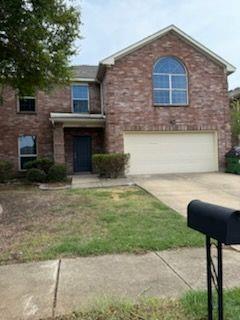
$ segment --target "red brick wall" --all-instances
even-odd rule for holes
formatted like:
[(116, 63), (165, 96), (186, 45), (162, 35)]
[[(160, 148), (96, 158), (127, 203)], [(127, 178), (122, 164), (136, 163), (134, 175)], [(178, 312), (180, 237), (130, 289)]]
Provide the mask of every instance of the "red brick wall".
[(65, 159), (67, 166), (68, 173), (72, 173), (73, 171), (73, 137), (76, 136), (91, 136), (92, 138), (92, 154), (99, 153), (103, 152), (104, 148), (103, 147), (103, 129), (99, 128), (66, 128), (64, 129), (65, 151)]
[(100, 85), (97, 83), (89, 83), (89, 90), (90, 108), (90, 113), (96, 114), (101, 113), (101, 107), (100, 90)]
[[(178, 37), (174, 33), (170, 33), (161, 38), (116, 61), (114, 66), (108, 67), (106, 72), (103, 86), (104, 98), (104, 107), (106, 111), (106, 147), (109, 152), (119, 152), (123, 151), (123, 130), (155, 130), (166, 131), (207, 130), (218, 130), (220, 165), (223, 165), (225, 152), (231, 147), (231, 138), (229, 120), (229, 110), (227, 78), (223, 67), (217, 64)], [(163, 56), (169, 55), (175, 56), (182, 60), (188, 70), (189, 90), (189, 106), (183, 107), (154, 107), (152, 99), (152, 68), (156, 60)]]
[[(71, 112), (71, 92), (70, 87), (59, 87), (49, 93), (39, 92), (36, 97), (36, 104), (37, 112), (33, 114), (25, 114), (17, 112), (17, 99), (14, 91), (8, 88), (4, 89), (4, 104), (0, 106), (0, 159), (6, 159), (11, 161), (14, 165), (15, 170), (18, 170), (18, 136), (23, 135), (37, 135), (37, 147), (39, 156), (44, 156), (53, 157), (53, 129), (49, 120), (50, 112)], [(99, 91), (99, 84), (89, 84), (90, 90), (90, 112), (101, 113)]]
[[(116, 61), (115, 65), (108, 68), (103, 82), (104, 102), (106, 113), (106, 119), (105, 142), (107, 150), (111, 152), (118, 152), (123, 151), (123, 130), (161, 130), (165, 131), (174, 130), (218, 130), (220, 163), (223, 164), (225, 152), (230, 148), (231, 141), (227, 87), (227, 78), (223, 68), (170, 32), (169, 34), (143, 47), (123, 58)], [(37, 98), (37, 114), (18, 114), (15, 93), (7, 88), (4, 93), (4, 105), (0, 106), (0, 159), (10, 159), (14, 164), (16, 170), (18, 167), (18, 135), (36, 135), (38, 139), (38, 154), (42, 156), (53, 156), (53, 132), (49, 117), (50, 112), (71, 112), (71, 91), (69, 87), (55, 89), (49, 95), (39, 91)], [(152, 66), (159, 57), (173, 54), (183, 61), (188, 71), (189, 79), (189, 107), (154, 107), (152, 101)], [(95, 113), (100, 112), (100, 96), (98, 84), (90, 84), (90, 98), (91, 108), (90, 112)]]

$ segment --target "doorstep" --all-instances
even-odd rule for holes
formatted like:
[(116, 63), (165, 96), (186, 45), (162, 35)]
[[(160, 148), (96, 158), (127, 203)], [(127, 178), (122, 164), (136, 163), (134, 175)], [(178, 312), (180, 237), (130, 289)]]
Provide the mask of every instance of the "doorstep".
[(102, 188), (107, 187), (126, 186), (131, 186), (136, 184), (133, 181), (126, 177), (122, 178), (111, 179), (107, 179), (99, 178), (97, 175), (93, 174), (82, 174), (78, 175), (75, 175), (71, 176), (72, 180), (72, 187), (73, 189), (78, 188)]

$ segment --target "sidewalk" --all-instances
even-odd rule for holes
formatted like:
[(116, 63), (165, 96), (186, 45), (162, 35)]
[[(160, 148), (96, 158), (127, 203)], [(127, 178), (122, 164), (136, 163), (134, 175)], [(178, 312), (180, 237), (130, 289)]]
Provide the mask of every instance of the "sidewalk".
[[(171, 297), (177, 297), (192, 289), (206, 289), (205, 249), (185, 249), (149, 253), (144, 255), (108, 255), (102, 256), (59, 260), (4, 266), (0, 267), (0, 311), (1, 319), (7, 320), (22, 319), (37, 319), (67, 313), (79, 309), (83, 306), (91, 305), (97, 300), (105, 298), (127, 298), (135, 300), (142, 296)], [(226, 288), (240, 286), (239, 270), (240, 266), (240, 257), (239, 253), (229, 249), (225, 249), (223, 254), (224, 268), (224, 284)]]

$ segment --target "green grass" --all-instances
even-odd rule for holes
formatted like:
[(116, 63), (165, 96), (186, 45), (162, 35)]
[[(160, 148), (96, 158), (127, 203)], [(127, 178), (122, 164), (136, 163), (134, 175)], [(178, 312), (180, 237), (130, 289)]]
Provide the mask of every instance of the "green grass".
[[(206, 319), (207, 301), (207, 296), (206, 292), (189, 292), (181, 299), (181, 303), (186, 313), (190, 315), (192, 320), (197, 320)], [(240, 320), (240, 289), (236, 288), (231, 290), (226, 290), (224, 293), (224, 320), (230, 319), (233, 320)], [(214, 302), (215, 306), (214, 311), (214, 319), (217, 319), (217, 298), (215, 293), (214, 298)]]
[(68, 256), (81, 256), (128, 252), (133, 253), (141, 253), (153, 250), (162, 250), (183, 247), (197, 247), (203, 245), (203, 237), (198, 233), (187, 228), (185, 219), (177, 213), (144, 191), (136, 187), (124, 187), (101, 189), (80, 189), (44, 192), (30, 187), (25, 190), (21, 188), (0, 192), (0, 201), (3, 205), (6, 219), (0, 224), (1, 243), (6, 243), (0, 251), (0, 259), (2, 263), (18, 261), (27, 261), (51, 259)]
[[(89, 310), (83, 310), (80, 312), (75, 312), (69, 315), (56, 317), (55, 320), (181, 320), (202, 320), (207, 319), (207, 296), (206, 292), (190, 292), (178, 300), (170, 299), (158, 299), (154, 298), (148, 299), (141, 299), (138, 303), (134, 304), (128, 301), (113, 302), (105, 301), (100, 301), (95, 304), (94, 308), (90, 308)], [(224, 297), (224, 320), (240, 320), (240, 289), (233, 289), (225, 292)], [(217, 319), (217, 313), (214, 314), (214, 319)]]

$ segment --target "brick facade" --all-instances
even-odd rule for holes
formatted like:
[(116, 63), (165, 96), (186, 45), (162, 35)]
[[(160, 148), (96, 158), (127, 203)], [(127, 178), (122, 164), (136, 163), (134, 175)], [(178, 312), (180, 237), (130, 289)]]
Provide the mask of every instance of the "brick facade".
[(90, 109), (90, 113), (93, 114), (97, 114), (101, 113), (101, 107), (100, 90), (100, 85), (97, 83), (90, 83), (88, 84), (89, 88), (89, 93)]
[[(61, 136), (61, 129), (59, 128), (54, 129), (49, 119), (50, 115), (50, 112), (71, 112), (71, 90), (69, 85), (65, 87), (59, 87), (48, 93), (42, 92), (38, 92), (36, 96), (36, 113), (19, 113), (17, 108), (18, 102), (17, 96), (13, 90), (9, 88), (5, 89), (3, 94), (4, 102), (2, 106), (0, 106), (0, 159), (5, 159), (12, 162), (16, 171), (19, 169), (18, 150), (18, 137), (21, 135), (33, 135), (37, 136), (37, 156), (54, 158), (53, 152), (54, 148), (53, 137), (54, 131), (56, 136), (55, 145), (55, 151), (57, 147), (57, 151), (58, 157), (57, 162), (63, 162), (64, 158), (64, 155), (61, 150), (64, 150), (59, 133)], [(99, 113), (101, 112), (99, 83), (89, 83), (90, 109), (90, 113)]]
[[(217, 131), (220, 167), (224, 162), (224, 155), (231, 145), (230, 121), (227, 79), (226, 71), (222, 65), (217, 63), (207, 56), (183, 40), (175, 32), (170, 32), (160, 38), (115, 61), (115, 65), (107, 66), (102, 81), (102, 97), (106, 120), (105, 129), (93, 128), (64, 128), (60, 125), (52, 125), (49, 119), (51, 112), (67, 113), (72, 112), (71, 103), (71, 91), (70, 86), (60, 87), (48, 93), (38, 92), (36, 99), (36, 113), (26, 114), (17, 112), (17, 99), (14, 91), (8, 88), (4, 90), (4, 104), (0, 108), (0, 159), (6, 159), (12, 161), (16, 170), (18, 170), (18, 136), (23, 135), (37, 135), (37, 152), (39, 156), (55, 157), (56, 162), (67, 163), (68, 171), (72, 173), (73, 163), (73, 146), (72, 142), (75, 135), (91, 135), (93, 145), (93, 153), (102, 151), (115, 152), (123, 152), (123, 131), (188, 131), (211, 130)], [(188, 73), (189, 93), (189, 105), (176, 107), (158, 107), (153, 105), (152, 92), (152, 71), (155, 61), (164, 56), (175, 56), (185, 64)], [(94, 114), (101, 113), (100, 83), (89, 81), (90, 113)]]
[[(116, 61), (114, 65), (107, 68), (103, 85), (103, 89), (104, 95), (103, 99), (106, 112), (106, 149), (110, 152), (123, 152), (123, 132), (132, 130), (139, 131), (173, 131), (216, 130), (218, 133), (218, 142), (220, 166), (224, 164), (224, 155), (231, 145), (231, 135), (229, 117), (229, 106), (227, 76), (223, 67), (218, 64), (184, 41), (175, 34), (170, 32), (166, 35)], [(155, 61), (163, 56), (175, 56), (181, 60), (185, 65), (188, 72), (189, 92), (189, 106), (179, 107), (154, 107), (152, 97), (152, 69)]]

